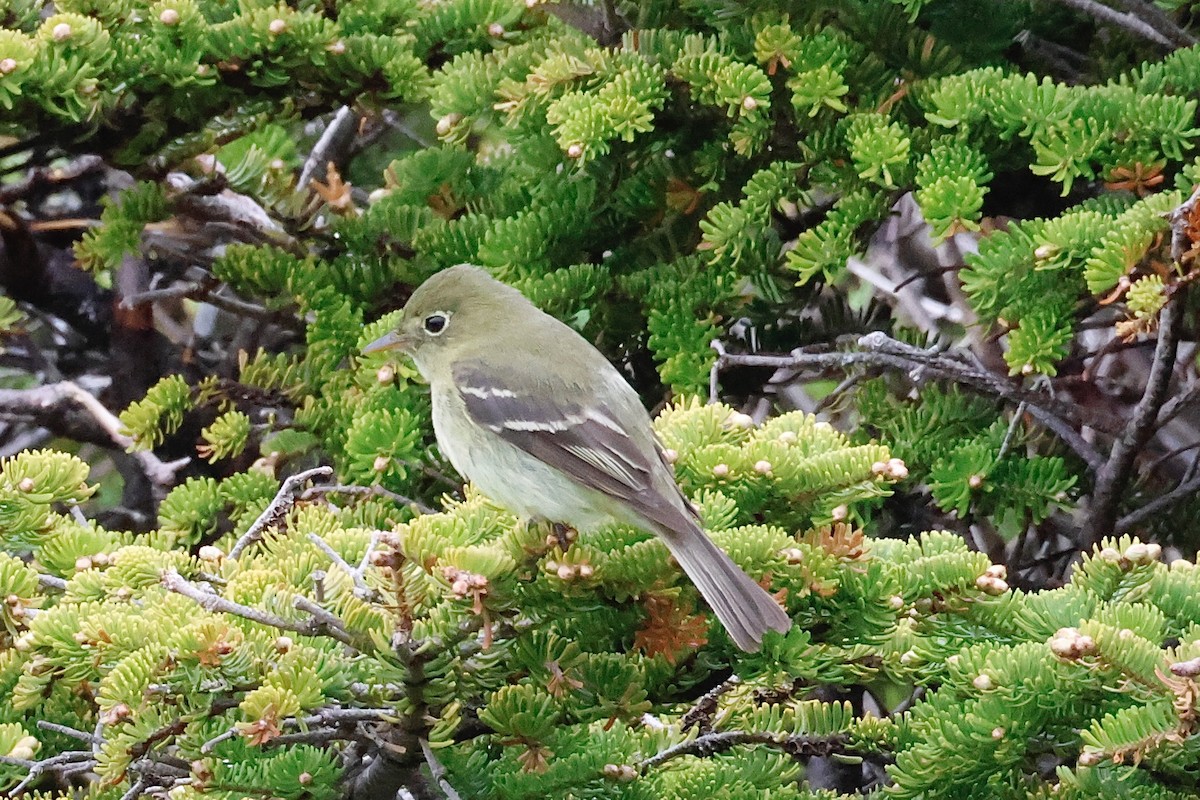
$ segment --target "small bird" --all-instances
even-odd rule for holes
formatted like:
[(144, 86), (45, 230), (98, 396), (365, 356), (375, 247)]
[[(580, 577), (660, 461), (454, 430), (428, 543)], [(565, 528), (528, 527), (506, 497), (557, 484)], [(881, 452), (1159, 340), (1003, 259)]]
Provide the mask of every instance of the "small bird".
[(433, 426), (439, 446), (457, 470), (487, 495), (525, 520), (546, 520), (586, 531), (617, 521), (658, 534), (741, 650), (756, 653), (767, 630), (786, 632), (793, 624), (778, 603), (710, 540), (701, 527), (696, 513), (679, 488), (638, 395), (603, 355), (573, 329), (537, 308), (517, 290), (500, 282), (479, 267), (463, 264), (440, 271), (418, 287), (406, 305), (398, 327), (365, 347), (363, 353), (397, 349), (409, 354), (431, 388)]

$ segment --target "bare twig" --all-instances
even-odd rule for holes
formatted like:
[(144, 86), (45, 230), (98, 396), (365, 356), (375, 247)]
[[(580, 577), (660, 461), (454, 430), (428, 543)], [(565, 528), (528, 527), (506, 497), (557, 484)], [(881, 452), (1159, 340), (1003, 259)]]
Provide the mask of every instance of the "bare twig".
[(1141, 524), (1200, 491), (1200, 478), (1194, 477), (1179, 484), (1172, 490), (1130, 513), (1120, 518), (1113, 526), (1112, 535), (1120, 535), (1131, 531)]
[(42, 587), (60, 590), (65, 590), (67, 585), (67, 581), (59, 577), (43, 573), (39, 573), (38, 577), (39, 583)]
[(1181, 288), (1167, 303), (1160, 314), (1158, 339), (1143, 395), (1135, 406), (1124, 431), (1114, 442), (1108, 458), (1097, 474), (1095, 486), (1083, 529), (1088, 543), (1095, 544), (1114, 532), (1117, 520), (1115, 516), (1121, 497), (1130, 477), (1136, 456), (1154, 433), (1156, 422), (1166, 396), (1175, 364), (1185, 305), (1185, 291)]
[[(314, 533), (308, 533), (307, 538), (312, 542), (336, 564), (349, 574), (355, 585), (354, 595), (361, 599), (373, 602), (382, 602), (382, 597), (378, 591), (368, 586), (363, 577), (364, 570), (352, 566), (347, 562), (326, 542)], [(374, 535), (371, 543), (375, 541)]]
[(722, 696), (742, 683), (741, 679), (734, 675), (700, 697), (684, 715), (681, 721), (681, 727), (685, 732), (694, 726), (702, 735), (712, 731), (712, 719), (718, 707), (719, 700)]
[(1164, 403), (1157, 417), (1156, 427), (1161, 427), (1174, 418), (1188, 406), (1200, 399), (1200, 380), (1195, 380), (1183, 390)]
[(441, 790), (447, 800), (461, 800), (461, 797), (449, 782), (446, 776), (447, 771), (426, 739), (420, 738), (420, 745), (435, 785)]
[(1104, 431), (1107, 427), (1105, 420), (1080, 418), (1080, 409), (1059, 401), (1043, 392), (1029, 390), (975, 365), (966, 362), (954, 354), (918, 348), (891, 338), (878, 331), (858, 337), (855, 350), (817, 351), (798, 349), (787, 355), (727, 354), (719, 341), (712, 344), (719, 354), (710, 372), (710, 398), (718, 397), (718, 379), (720, 370), (732, 365), (774, 367), (777, 371), (830, 370), (846, 370), (858, 367), (889, 369), (932, 379), (950, 380), (983, 394), (1026, 405), (1026, 410), (1058, 436), (1092, 467), (1101, 463), (1101, 458), (1073, 429), (1074, 425), (1085, 424)]
[(136, 781), (132, 783), (130, 789), (121, 796), (120, 800), (135, 800), (143, 796), (143, 794), (149, 787), (147, 780), (143, 777), (139, 777)]
[[(133, 440), (123, 432), (120, 420), (90, 393), (72, 381), (62, 381), (30, 389), (0, 389), (0, 413), (30, 418), (38, 424), (48, 428), (62, 430), (70, 436), (81, 426), (86, 429), (77, 433), (86, 433), (88, 441), (104, 442), (127, 451), (134, 446)], [(176, 473), (191, 460), (186, 458), (164, 463), (151, 452), (138, 450), (132, 453), (152, 483), (162, 487), (174, 484)], [(82, 409), (93, 427), (86, 431), (88, 422), (65, 420), (72, 409)]]
[(1132, 15), (1139, 18), (1169, 39), (1178, 47), (1190, 47), (1198, 41), (1185, 30), (1179, 26), (1161, 9), (1152, 2), (1145, 0), (1117, 0), (1118, 4)]
[(1100, 21), (1108, 23), (1124, 30), (1134, 36), (1154, 43), (1168, 49), (1176, 49), (1176, 44), (1138, 16), (1118, 11), (1093, 0), (1056, 0), (1056, 2), (1082, 12)]
[(8, 793), (9, 797), (19, 797), (29, 785), (41, 775), (47, 772), (61, 771), (80, 764), (94, 764), (93, 752), (89, 751), (68, 751), (40, 760), (34, 761), (6, 756), (0, 756), (0, 764), (6, 764), (23, 768), (29, 770), (28, 774)]
[(348, 106), (342, 106), (334, 115), (314, 146), (302, 168), (297, 185), (303, 190), (308, 188), (310, 181), (315, 177), (324, 177), (327, 166), (331, 162), (340, 167), (348, 152), (356, 134), (360, 117)]
[(433, 509), (419, 501), (389, 490), (377, 484), (367, 486), (336, 484), (328, 484), (310, 487), (301, 496), (301, 500), (308, 500), (315, 496), (334, 493), (381, 497), (392, 501), (398, 504), (411, 506), (422, 514), (428, 514), (435, 513)]
[[(1121, 498), (1130, 478), (1136, 456), (1153, 435), (1164, 407), (1177, 356), (1187, 297), (1186, 283), (1175, 283), (1159, 316), (1158, 335), (1145, 389), (1123, 431), (1114, 442), (1108, 458), (1098, 473), (1091, 501), (1083, 527), (1087, 543), (1094, 545), (1114, 533), (1119, 523), (1136, 524), (1148, 516), (1143, 509), (1120, 520), (1115, 517)], [(1172, 228), (1171, 249), (1173, 258), (1178, 265), (1192, 246), (1187, 233), (1188, 221), (1200, 197), (1199, 187), (1184, 203), (1172, 210), (1168, 216)], [(1180, 486), (1169, 495), (1180, 491)]]
[[(386, 721), (395, 717), (394, 709), (374, 708), (355, 708), (329, 707), (321, 710), (314, 714), (301, 718), (291, 717), (282, 721), (281, 727), (297, 727), (305, 729), (317, 728), (338, 729), (364, 722), (375, 722)], [(211, 753), (219, 743), (236, 737), (240, 733), (237, 728), (233, 727), (204, 743), (201, 747), (201, 754)], [(270, 741), (272, 745), (283, 744), (278, 737)]]
[(222, 293), (222, 286), (214, 282), (189, 282), (138, 293), (122, 298), (120, 304), (124, 308), (131, 309), (150, 303), (173, 299), (190, 299), (203, 302), (235, 315), (256, 319), (283, 323), (288, 320), (288, 316), (282, 313), (245, 300), (228, 293)]
[(274, 498), (268, 506), (237, 541), (229, 553), (229, 557), (236, 558), (249, 546), (259, 540), (269, 527), (273, 527), (281, 523), (294, 506), (297, 498), (301, 493), (300, 485), (313, 478), (330, 476), (334, 473), (331, 467), (324, 466), (303, 471), (287, 478)]
[(93, 733), (80, 730), (64, 725), (43, 720), (38, 720), (36, 724), (39, 729), (57, 733), (86, 742), (91, 744), (102, 740)]
[(748, 744), (761, 744), (776, 748), (794, 756), (826, 756), (841, 752), (848, 752), (846, 748), (847, 738), (843, 733), (820, 737), (797, 735), (788, 735), (767, 731), (726, 731), (706, 734), (670, 747), (638, 763), (635, 768), (640, 774), (674, 759), (685, 756), (707, 757), (730, 749), (736, 746)]
[[(310, 636), (324, 635), (337, 640), (349, 646), (356, 646), (356, 643), (336, 617), (323, 609), (319, 609), (321, 614), (319, 619), (315, 613), (311, 619), (304, 621), (291, 621), (265, 611), (231, 601), (213, 592), (207, 591), (185, 579), (176, 571), (172, 569), (164, 572), (161, 581), (165, 588), (191, 599), (210, 612), (227, 613), (265, 625)], [(296, 607), (312, 614), (313, 603), (298, 595), (293, 602)], [(302, 601), (307, 601), (301, 609)]]

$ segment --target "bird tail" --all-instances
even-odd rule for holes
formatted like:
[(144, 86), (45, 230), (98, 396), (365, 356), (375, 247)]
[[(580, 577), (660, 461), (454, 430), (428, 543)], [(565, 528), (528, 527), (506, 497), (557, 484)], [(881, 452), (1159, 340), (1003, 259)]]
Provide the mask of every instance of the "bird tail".
[(659, 531), (672, 554), (700, 592), (738, 647), (747, 653), (760, 651), (763, 636), (769, 629), (785, 633), (791, 628), (792, 621), (772, 596), (736, 565), (728, 555), (717, 546), (693, 520), (677, 529)]

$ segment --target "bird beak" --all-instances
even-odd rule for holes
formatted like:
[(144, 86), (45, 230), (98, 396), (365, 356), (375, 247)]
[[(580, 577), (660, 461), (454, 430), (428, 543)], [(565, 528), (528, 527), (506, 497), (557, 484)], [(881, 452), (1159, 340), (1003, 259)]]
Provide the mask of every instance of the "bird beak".
[(366, 346), (361, 351), (364, 355), (379, 352), (395, 350), (400, 350), (404, 352), (411, 352), (413, 341), (411, 336), (394, 332), (389, 332)]

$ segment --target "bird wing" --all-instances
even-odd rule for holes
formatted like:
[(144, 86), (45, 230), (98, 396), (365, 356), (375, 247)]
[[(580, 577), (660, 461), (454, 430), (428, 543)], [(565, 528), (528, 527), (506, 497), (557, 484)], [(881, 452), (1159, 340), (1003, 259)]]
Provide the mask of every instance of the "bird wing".
[[(628, 504), (640, 515), (672, 531), (687, 523), (681, 510), (688, 506), (664, 495), (664, 481), (655, 479), (657, 470), (669, 470), (646, 419), (645, 430), (627, 431), (604, 407), (576, 399), (589, 393), (580, 387), (548, 386), (546, 375), (526, 385), (538, 387), (536, 399), (513, 382), (469, 362), (456, 365), (453, 370), (456, 385), (469, 415), (476, 423), (581, 484)], [(645, 414), (635, 396), (622, 382), (621, 387), (631, 395), (639, 413)], [(595, 375), (595, 380), (620, 379), (615, 373), (611, 376)], [(677, 495), (672, 478), (666, 482)], [(618, 403), (629, 399), (618, 397)]]

